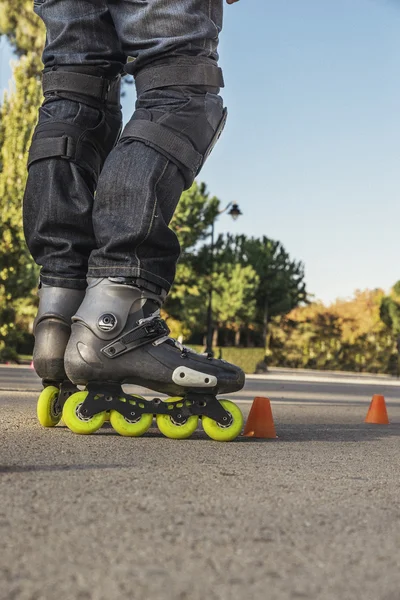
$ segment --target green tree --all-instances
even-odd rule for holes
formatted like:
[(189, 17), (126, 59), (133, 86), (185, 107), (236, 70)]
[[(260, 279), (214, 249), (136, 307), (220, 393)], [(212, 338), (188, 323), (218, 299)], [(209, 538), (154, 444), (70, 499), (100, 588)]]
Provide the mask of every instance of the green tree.
[(33, 13), (33, 0), (0, 0), (0, 35), (6, 35), (14, 50), (19, 55), (26, 54), (31, 52), (39, 57), (44, 44), (45, 36), (44, 27), (42, 21)]
[(217, 242), (217, 262), (239, 263), (244, 266), (251, 265), (258, 277), (258, 285), (255, 292), (256, 302), (256, 322), (261, 329), (265, 348), (265, 358), (263, 362), (266, 366), (271, 355), (270, 344), (271, 330), (270, 325), (272, 318), (289, 312), (300, 304), (307, 301), (307, 296), (304, 279), (304, 267), (302, 263), (291, 259), (289, 255), (281, 243), (270, 239), (265, 236), (261, 238), (248, 238), (243, 235), (235, 236), (229, 235), (224, 239), (221, 235)]
[(257, 303), (255, 294), (259, 283), (259, 278), (252, 266), (248, 265), (244, 266), (238, 263), (234, 264), (228, 263), (223, 266), (223, 270), (216, 274), (213, 279), (213, 305), (214, 321), (216, 325), (215, 334), (215, 344), (216, 346), (218, 330), (222, 328), (235, 332), (235, 345), (239, 344), (240, 331), (254, 322), (256, 315)]
[(380, 318), (386, 326), (396, 338), (400, 335), (400, 280), (393, 287), (390, 295), (382, 298), (380, 308)]
[(392, 288), (390, 295), (382, 298), (380, 308), (380, 318), (390, 333), (397, 350), (397, 377), (400, 373), (400, 281), (397, 281)]
[(201, 241), (209, 237), (211, 224), (218, 212), (220, 201), (215, 197), (210, 197), (205, 183), (199, 183), (195, 181), (189, 190), (184, 191), (181, 197), (175, 213), (171, 222), (171, 227), (177, 235), (181, 246), (181, 262), (187, 258), (186, 254), (190, 254), (195, 246)]
[(173, 331), (174, 335), (188, 337), (191, 332), (201, 329), (205, 326), (208, 283), (206, 270), (199, 268), (197, 257), (200, 243), (210, 235), (210, 227), (214, 218), (218, 214), (219, 200), (215, 197), (210, 197), (206, 185), (195, 181), (191, 188), (183, 193), (171, 223), (171, 227), (177, 235), (181, 246), (181, 255), (177, 268), (175, 282), (165, 305), (165, 311), (174, 323)]
[(14, 68), (15, 91), (6, 94), (0, 112), (0, 196), (1, 200), (0, 239), (0, 351), (3, 357), (14, 357), (17, 344), (32, 323), (35, 302), (32, 292), (37, 279), (37, 271), (25, 244), (22, 227), (22, 212), (21, 208), (26, 178), (27, 155), (41, 97), (40, 79), (30, 75), (38, 58), (31, 53), (19, 59)]

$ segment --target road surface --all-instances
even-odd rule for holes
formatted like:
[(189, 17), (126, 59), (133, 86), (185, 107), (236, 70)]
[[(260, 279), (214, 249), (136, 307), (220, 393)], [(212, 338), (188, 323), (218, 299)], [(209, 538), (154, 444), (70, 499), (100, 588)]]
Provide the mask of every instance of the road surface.
[[(44, 430), (36, 422), (34, 407), (41, 383), (30, 368), (2, 366), (0, 374), (0, 600), (101, 600), (133, 598), (148, 600), (226, 600), (247, 598), (333, 600), (400, 600), (400, 383), (392, 378), (273, 370), (267, 377), (249, 377), (245, 390), (236, 396), (245, 416), (255, 395), (271, 397), (278, 440), (241, 439), (228, 445), (211, 441), (199, 430), (189, 441), (167, 440), (154, 427), (143, 439), (120, 438), (108, 425), (91, 437), (76, 436), (62, 426)], [(381, 426), (363, 424), (369, 402), (373, 393), (385, 394), (391, 425)]]

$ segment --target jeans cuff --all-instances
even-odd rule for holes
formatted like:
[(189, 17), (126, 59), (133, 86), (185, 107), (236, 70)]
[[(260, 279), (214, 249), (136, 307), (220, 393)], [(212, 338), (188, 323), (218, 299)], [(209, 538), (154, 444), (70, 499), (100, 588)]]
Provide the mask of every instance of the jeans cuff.
[(49, 286), (80, 290), (85, 290), (87, 286), (87, 282), (86, 279), (74, 278), (66, 278), (55, 276), (44, 275), (40, 274), (40, 282)]
[[(143, 280), (144, 282), (148, 281), (151, 284), (159, 286), (167, 295), (171, 287), (172, 283), (160, 276), (154, 274), (148, 271), (138, 267), (105, 267), (90, 267), (88, 271), (88, 277), (92, 277), (96, 278), (103, 277), (120, 277), (138, 279)], [(144, 283), (143, 287), (145, 287)]]

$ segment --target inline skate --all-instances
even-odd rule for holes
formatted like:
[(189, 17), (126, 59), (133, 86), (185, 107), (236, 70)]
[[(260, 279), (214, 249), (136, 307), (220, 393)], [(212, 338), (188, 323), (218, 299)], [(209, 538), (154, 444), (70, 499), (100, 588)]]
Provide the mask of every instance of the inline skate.
[(42, 379), (44, 388), (39, 397), (37, 404), (37, 416), (41, 425), (45, 427), (53, 427), (60, 421), (64, 402), (69, 396), (79, 389), (68, 380), (64, 367), (64, 355), (71, 330), (71, 318), (75, 313), (83, 299), (85, 291), (51, 286), (42, 283), (38, 293), (40, 299), (38, 312), (34, 324), (35, 345), (33, 355), (33, 365), (36, 372)]
[[(85, 390), (70, 395), (63, 404), (62, 417), (68, 428), (79, 434), (91, 434), (102, 426), (108, 413), (112, 427), (122, 436), (141, 436), (149, 429), (155, 416), (158, 428), (167, 437), (177, 439), (188, 438), (197, 429), (199, 416), (206, 434), (214, 440), (231, 441), (240, 434), (243, 423), (242, 413), (234, 403), (228, 400), (217, 400), (216, 394), (238, 391), (243, 387), (245, 377), (241, 369), (224, 361), (195, 353), (169, 337), (169, 329), (160, 316), (161, 297), (136, 287), (132, 281), (120, 278), (89, 279), (85, 297), (72, 321), (72, 332), (66, 349), (64, 363), (67, 376), (75, 385), (85, 386)], [(140, 396), (125, 394), (122, 384), (136, 384), (170, 396), (166, 401), (156, 398), (147, 400)]]

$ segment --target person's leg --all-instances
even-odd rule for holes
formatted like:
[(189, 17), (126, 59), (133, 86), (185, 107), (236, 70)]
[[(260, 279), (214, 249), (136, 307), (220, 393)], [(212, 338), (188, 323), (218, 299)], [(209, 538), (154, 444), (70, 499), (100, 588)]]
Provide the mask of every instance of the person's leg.
[(221, 72), (217, 65), (218, 34), (222, 24), (222, 0), (178, 0), (171, 2), (152, 0), (139, 6), (135, 1), (109, 2), (109, 8), (125, 54), (136, 59), (126, 65), (126, 70), (134, 74), (138, 96), (134, 115), (124, 130), (119, 142), (107, 159), (99, 180), (93, 211), (93, 225), (98, 247), (90, 254), (89, 277), (126, 277), (154, 291), (154, 285), (168, 292), (174, 278), (176, 262), (179, 255), (179, 246), (176, 236), (168, 226), (183, 190), (189, 187), (200, 169), (209, 150), (223, 125), (225, 113), (218, 91), (223, 84)]
[(24, 201), (24, 229), (27, 243), (33, 257), (41, 267), (41, 281), (47, 285), (77, 289), (85, 289), (88, 257), (96, 245), (92, 224), (93, 197), (98, 177), (106, 157), (115, 144), (121, 128), (121, 114), (119, 102), (119, 76), (125, 59), (105, 0), (94, 3), (84, 0), (43, 0), (35, 3), (35, 10), (45, 23), (47, 36), (43, 59), (44, 67), (43, 82), (44, 100), (34, 134), (28, 161), (29, 169)]
[(45, 23), (47, 36), (43, 57), (44, 68), (43, 81), (44, 100), (34, 134), (29, 156), (29, 169), (24, 201), (24, 228), (27, 244), (36, 262), (42, 267), (39, 309), (34, 325), (35, 343), (33, 358), (36, 371), (46, 384), (59, 383), (66, 378), (63, 359), (70, 332), (71, 318), (78, 308), (84, 296), (88, 258), (96, 244), (92, 224), (93, 198), (98, 176), (107, 155), (116, 142), (121, 126), (121, 114), (119, 102), (119, 74), (125, 61), (105, 0), (95, 3), (83, 0), (44, 0), (35, 2), (35, 10)]
[[(138, 98), (134, 115), (122, 134), (122, 138), (107, 159), (100, 177), (93, 209), (93, 224), (98, 246), (90, 256), (88, 284), (84, 300), (73, 318), (72, 332), (65, 354), (66, 371), (73, 383), (87, 385), (88, 394), (84, 397), (76, 394), (65, 403), (63, 418), (68, 427), (78, 433), (89, 433), (101, 426), (105, 411), (110, 411), (111, 426), (124, 435), (141, 435), (148, 429), (155, 413), (160, 430), (169, 437), (187, 438), (196, 428), (199, 414), (203, 416), (203, 427), (213, 439), (233, 440), (240, 432), (243, 422), (240, 410), (231, 403), (216, 401), (216, 394), (236, 391), (244, 386), (244, 374), (239, 368), (212, 357), (191, 352), (169, 337), (169, 329), (160, 317), (159, 308), (173, 281), (179, 248), (176, 236), (168, 227), (182, 191), (190, 186), (223, 126), (225, 114), (218, 92), (222, 84), (216, 51), (222, 16), (222, 0), (151, 0), (142, 3), (114, 0), (109, 7), (125, 53), (137, 59), (128, 65), (135, 76)], [(185, 398), (184, 402), (140, 401), (123, 393), (122, 383), (135, 383), (158, 391)]]

